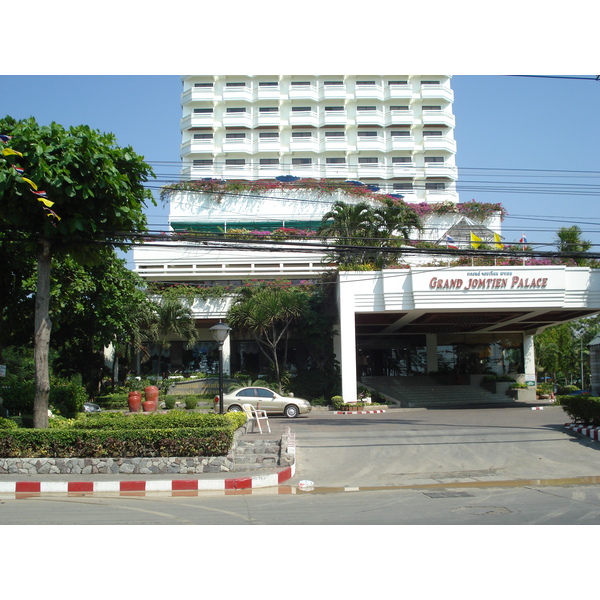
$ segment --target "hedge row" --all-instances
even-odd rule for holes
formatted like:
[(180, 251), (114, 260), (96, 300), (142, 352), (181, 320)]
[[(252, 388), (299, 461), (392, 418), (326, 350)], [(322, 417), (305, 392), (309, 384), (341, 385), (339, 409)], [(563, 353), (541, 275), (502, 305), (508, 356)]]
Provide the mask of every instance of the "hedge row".
[[(82, 430), (97, 429), (109, 429), (113, 430), (136, 429), (195, 428), (222, 427), (240, 427), (246, 420), (246, 413), (227, 413), (222, 415), (215, 413), (202, 413), (178, 411), (171, 411), (164, 413), (138, 413), (134, 414), (114, 413), (91, 413), (79, 416), (79, 418), (67, 424), (67, 428)], [(61, 425), (61, 429), (66, 428)]]
[(600, 426), (600, 397), (595, 397), (584, 395), (568, 395), (562, 396), (558, 395), (557, 400), (560, 405), (573, 421), (573, 422), (591, 426)]
[(148, 429), (100, 430), (50, 429), (17, 429), (5, 430), (0, 436), (0, 458), (42, 457), (75, 458), (105, 458), (215, 456), (226, 456), (232, 443), (234, 431), (232, 427), (206, 428)]
[[(115, 393), (96, 397), (93, 401), (105, 410), (120, 410), (128, 408), (128, 393)], [(167, 401), (168, 399), (172, 399), (176, 402), (183, 402), (189, 399), (191, 402), (194, 398), (199, 402), (203, 400), (212, 399), (214, 395), (197, 394), (191, 395), (166, 395), (162, 394), (158, 397), (160, 402)]]

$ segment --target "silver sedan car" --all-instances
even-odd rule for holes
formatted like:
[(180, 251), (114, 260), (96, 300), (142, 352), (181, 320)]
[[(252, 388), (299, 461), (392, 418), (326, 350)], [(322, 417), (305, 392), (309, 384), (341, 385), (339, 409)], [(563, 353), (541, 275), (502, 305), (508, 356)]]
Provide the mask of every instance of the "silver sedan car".
[[(300, 414), (305, 414), (310, 412), (312, 407), (309, 401), (299, 398), (288, 396), (283, 396), (267, 388), (266, 387), (243, 387), (223, 395), (223, 411), (242, 411), (242, 404), (249, 404), (258, 409), (264, 410), (269, 414), (282, 414), (289, 418), (293, 418)], [(219, 411), (219, 396), (215, 396), (215, 409)]]

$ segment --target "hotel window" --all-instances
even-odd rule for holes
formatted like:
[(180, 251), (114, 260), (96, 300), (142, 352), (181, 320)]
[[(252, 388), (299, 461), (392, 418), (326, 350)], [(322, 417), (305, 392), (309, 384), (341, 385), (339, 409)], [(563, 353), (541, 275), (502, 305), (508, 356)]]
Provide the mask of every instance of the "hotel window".
[(312, 137), (312, 132), (300, 132), (296, 131), (298, 132), (292, 132), (292, 138), (308, 138)]
[(246, 87), (246, 83), (244, 82), (227, 82), (226, 85), (226, 87)]
[(425, 163), (444, 163), (444, 157), (425, 157), (424, 160)]
[(441, 131), (424, 130), (423, 133), (424, 137), (441, 137), (443, 134), (443, 132)]
[(340, 138), (345, 137), (345, 132), (343, 131), (329, 131), (325, 132), (325, 137), (338, 137)]
[(259, 110), (260, 113), (275, 113), (279, 111), (279, 108), (277, 107), (260, 107)]
[(401, 182), (399, 183), (394, 183), (393, 185), (393, 189), (396, 190), (412, 190), (413, 188), (413, 183), (411, 182)]
[(397, 131), (391, 131), (390, 135), (393, 137), (409, 137), (410, 135), (410, 131), (406, 130), (403, 131), (401, 130)]
[(406, 85), (408, 84), (408, 80), (396, 80), (392, 81), (388, 81), (388, 85)]
[(441, 111), (442, 109), (443, 108), (439, 105), (431, 105), (429, 106), (423, 106), (422, 108), (423, 110), (434, 111)]
[(245, 159), (226, 159), (225, 164), (231, 166), (241, 165), (245, 165)]
[(409, 163), (413, 162), (412, 161), (411, 157), (392, 157), (392, 164)]
[(291, 82), (291, 85), (294, 86), (310, 86), (312, 82), (308, 81), (302, 81), (300, 82)]
[(231, 108), (227, 108), (226, 111), (228, 113), (244, 113), (246, 112), (246, 108), (230, 107)]
[(360, 80), (362, 81), (357, 81), (356, 84), (358, 86), (373, 86), (375, 85), (375, 81), (366, 81)]
[(339, 86), (343, 85), (343, 81), (335, 80), (337, 81), (324, 81), (324, 85), (329, 86)]
[(360, 131), (357, 133), (358, 137), (377, 137), (378, 133), (375, 131)]
[(278, 82), (259, 82), (259, 87), (274, 87), (278, 85)]
[(195, 82), (194, 87), (203, 88), (211, 88), (213, 87), (213, 83), (212, 82), (210, 83), (196, 83)]
[(312, 164), (312, 159), (310, 158), (292, 158), (292, 164), (295, 165), (308, 165)]
[(358, 159), (358, 163), (361, 164), (377, 164), (378, 162), (378, 158), (374, 157), (359, 157)]
[(279, 164), (279, 159), (275, 158), (263, 158), (261, 159), (260, 160), (260, 165), (275, 165)]
[(194, 140), (202, 140), (213, 139), (213, 134), (211, 133), (202, 133), (200, 134), (194, 134)]
[(375, 106), (358, 106), (357, 109), (359, 111), (375, 111), (377, 107)]
[(421, 85), (440, 85), (440, 81), (438, 80), (423, 80), (422, 82), (421, 80)]
[(407, 111), (409, 110), (409, 106), (390, 106), (390, 110), (393, 111)]
[(292, 107), (292, 112), (309, 112), (311, 111), (311, 107)]
[(246, 138), (246, 134), (244, 133), (227, 133), (226, 135), (226, 139), (244, 139)]
[(211, 159), (194, 159), (193, 162), (193, 166), (195, 167), (212, 166), (213, 164), (213, 160)]
[(323, 109), (327, 112), (340, 112), (344, 110), (344, 107), (342, 106), (327, 106)]
[(194, 108), (194, 114), (211, 114), (213, 113), (213, 109), (211, 108)]
[(447, 185), (443, 182), (432, 182), (426, 181), (425, 185), (425, 189), (428, 190), (444, 190), (446, 186)]
[(343, 164), (347, 161), (346, 160), (345, 158), (326, 158), (326, 164)]
[(271, 138), (271, 139), (275, 138), (279, 138), (279, 133), (277, 132), (260, 132), (259, 134), (259, 138)]

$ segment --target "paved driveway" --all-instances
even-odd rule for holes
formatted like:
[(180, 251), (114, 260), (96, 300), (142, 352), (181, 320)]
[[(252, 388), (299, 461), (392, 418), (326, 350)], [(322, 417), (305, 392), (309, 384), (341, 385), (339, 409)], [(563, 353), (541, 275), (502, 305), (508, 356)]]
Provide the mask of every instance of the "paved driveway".
[(294, 419), (270, 418), (274, 434), (289, 426), (296, 436), (297, 456), (297, 471), (294, 480), (309, 479), (317, 486), (397, 486), (446, 482), (504, 481), (515, 479), (555, 479), (600, 475), (600, 443), (578, 437), (564, 429), (564, 424), (570, 420), (559, 406), (546, 406), (541, 410), (533, 410), (529, 407), (432, 410), (418, 409), (387, 409), (383, 414), (353, 415), (339, 415), (328, 412), (314, 412), (306, 417)]

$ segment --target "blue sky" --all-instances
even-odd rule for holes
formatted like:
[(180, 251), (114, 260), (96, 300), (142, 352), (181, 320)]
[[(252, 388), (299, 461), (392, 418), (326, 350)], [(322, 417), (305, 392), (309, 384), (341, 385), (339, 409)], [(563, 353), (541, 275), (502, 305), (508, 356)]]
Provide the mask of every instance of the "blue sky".
[[(582, 79), (539, 77), (458, 75), (453, 78), (460, 199), (502, 203), (509, 213), (503, 227), (505, 242), (517, 242), (524, 232), (531, 244), (547, 244), (540, 249), (552, 249), (555, 232), (560, 227), (578, 224), (585, 236), (600, 248), (600, 212), (597, 205), (600, 188), (600, 121), (597, 116), (600, 93), (600, 81)], [(42, 124), (55, 121), (66, 126), (85, 123), (97, 129), (114, 133), (120, 145), (130, 145), (152, 165), (157, 176), (152, 188), (176, 179), (179, 172), (181, 79), (178, 75), (146, 76), (15, 75), (0, 77), (0, 114), (21, 118), (33, 116)], [(167, 208), (160, 205), (147, 210), (150, 229), (167, 228)]]

